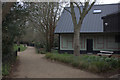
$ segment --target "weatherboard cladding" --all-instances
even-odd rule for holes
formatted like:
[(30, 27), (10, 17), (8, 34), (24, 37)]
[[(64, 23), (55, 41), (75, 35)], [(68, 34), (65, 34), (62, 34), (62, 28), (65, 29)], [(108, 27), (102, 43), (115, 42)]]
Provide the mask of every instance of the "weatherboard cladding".
[[(103, 32), (103, 20), (101, 19), (102, 17), (107, 15), (118, 11), (118, 4), (108, 4), (104, 5), (94, 5), (87, 15), (86, 16), (83, 22), (80, 32), (83, 33), (87, 33), (91, 32), (89, 33), (93, 32), (91, 33), (98, 32)], [(73, 33), (74, 31), (72, 19), (70, 13), (65, 10), (62, 12), (62, 14), (59, 21), (58, 22), (57, 27), (56, 25), (55, 33)], [(75, 12), (77, 20), (78, 22), (79, 16), (79, 11), (77, 7), (75, 7)], [(93, 14), (93, 11), (96, 9), (100, 9), (102, 12), (98, 14)], [(71, 10), (70, 9), (70, 8), (67, 7), (67, 9)]]

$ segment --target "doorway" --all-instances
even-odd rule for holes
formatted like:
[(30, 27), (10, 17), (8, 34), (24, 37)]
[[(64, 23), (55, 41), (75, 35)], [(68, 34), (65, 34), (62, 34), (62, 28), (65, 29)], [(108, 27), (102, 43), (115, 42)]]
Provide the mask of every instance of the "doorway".
[(92, 52), (93, 50), (93, 39), (87, 39), (87, 52)]

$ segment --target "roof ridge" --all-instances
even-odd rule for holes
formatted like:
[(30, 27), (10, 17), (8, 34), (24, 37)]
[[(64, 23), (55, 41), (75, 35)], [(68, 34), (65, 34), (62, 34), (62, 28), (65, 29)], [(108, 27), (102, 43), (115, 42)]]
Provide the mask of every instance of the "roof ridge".
[[(93, 6), (100, 6), (112, 5), (120, 5), (120, 3), (113, 3), (109, 4), (99, 4), (97, 5), (97, 4)], [(71, 8), (69, 7), (63, 7), (66, 8)], [(73, 6), (76, 7), (78, 6)], [(81, 7), (82, 7), (82, 6), (81, 5)]]

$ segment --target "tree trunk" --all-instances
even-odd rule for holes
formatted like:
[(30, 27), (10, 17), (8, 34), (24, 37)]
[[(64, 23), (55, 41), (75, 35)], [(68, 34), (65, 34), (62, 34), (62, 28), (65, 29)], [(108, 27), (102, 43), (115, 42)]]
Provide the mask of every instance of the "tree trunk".
[(75, 56), (79, 56), (80, 54), (80, 28), (78, 27), (75, 28), (74, 26), (74, 54)]
[(55, 28), (51, 27), (50, 36), (50, 48), (54, 47), (53, 46), (54, 40), (54, 29)]
[(50, 44), (49, 39), (46, 41), (46, 50), (47, 52), (51, 52)]
[(48, 33), (49, 37), (48, 48), (48, 52), (51, 52), (52, 46), (53, 48), (54, 38), (54, 33), (55, 27), (54, 27), (50, 25), (50, 29), (49, 27), (50, 31), (49, 29), (49, 35)]
[(46, 51), (49, 52), (50, 52), (50, 48), (49, 39), (50, 41), (49, 37), (49, 33), (50, 32), (46, 31)]
[[(92, 3), (89, 7), (89, 0), (87, 1), (85, 1), (85, 3), (83, 7), (83, 9), (81, 12), (81, 7), (79, 6), (80, 5), (74, 2), (70, 2), (70, 5), (71, 11), (70, 11), (66, 9), (70, 14), (71, 14), (74, 27), (74, 55), (77, 56), (80, 54), (80, 31), (82, 23), (85, 17), (88, 13), (89, 11), (92, 7), (96, 1), (97, 0), (93, 0), (95, 1), (93, 2)], [(79, 16), (80, 15), (79, 20), (78, 22), (75, 14), (74, 5), (75, 3), (78, 9), (79, 9), (79, 14), (80, 12)], [(70, 0), (70, 1), (71, 1), (72, 0)]]

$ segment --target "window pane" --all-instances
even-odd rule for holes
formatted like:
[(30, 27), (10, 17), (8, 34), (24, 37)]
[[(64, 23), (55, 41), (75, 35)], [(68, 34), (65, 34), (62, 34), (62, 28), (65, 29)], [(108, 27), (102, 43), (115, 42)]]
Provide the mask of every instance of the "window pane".
[(102, 11), (98, 9), (96, 9), (92, 12), (95, 13), (101, 13)]

